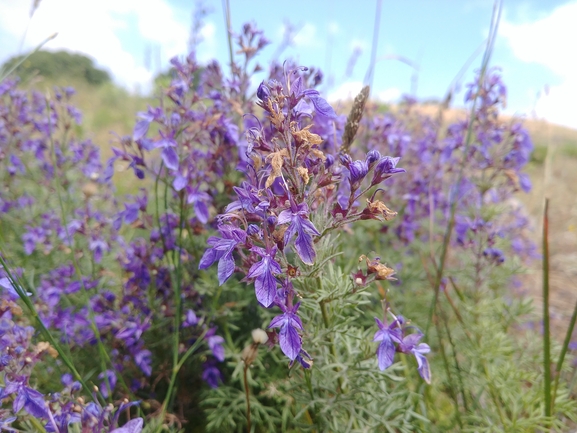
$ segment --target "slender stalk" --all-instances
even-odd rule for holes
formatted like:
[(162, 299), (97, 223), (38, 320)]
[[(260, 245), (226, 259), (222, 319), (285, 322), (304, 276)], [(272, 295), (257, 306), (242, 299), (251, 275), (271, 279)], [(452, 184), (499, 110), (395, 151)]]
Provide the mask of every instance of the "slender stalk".
[(376, 4), (375, 19), (374, 23), (372, 44), (371, 51), (371, 58), (369, 66), (364, 80), (364, 84), (372, 87), (372, 83), (373, 79), (376, 60), (376, 55), (378, 43), (378, 38), (380, 27), (380, 21), (382, 4), (382, 0), (377, 0)]
[[(179, 364), (180, 331), (182, 310), (181, 288), (182, 268), (182, 255), (181, 251), (182, 243), (182, 237), (184, 222), (184, 195), (181, 194), (180, 199), (180, 222), (178, 240), (178, 245), (175, 245), (173, 252), (173, 258), (172, 260), (175, 265), (175, 275), (173, 279), (175, 281), (174, 290), (174, 300), (175, 304), (173, 346), (173, 370), (180, 369)], [(171, 394), (167, 394), (164, 400), (169, 402), (173, 399)], [(174, 374), (170, 381), (176, 380), (176, 374)], [(167, 193), (165, 190), (165, 200)]]
[(556, 366), (555, 377), (555, 381), (553, 389), (552, 404), (554, 408), (555, 399), (556, 399), (559, 381), (563, 364), (573, 333), (577, 319), (577, 302), (576, 302), (567, 332), (561, 350), (560, 356)]
[[(163, 420), (166, 413), (169, 400), (168, 396), (172, 395), (177, 376), (184, 363), (197, 349), (203, 341), (206, 334), (208, 330), (206, 329), (197, 339), (194, 343), (181, 358), (179, 362), (173, 367), (166, 396), (162, 405), (161, 410), (159, 417), (160, 420)], [(161, 432), (163, 428), (161, 423), (156, 431), (157, 433)]]
[(543, 360), (544, 390), (545, 416), (549, 418), (552, 412), (551, 387), (551, 368), (550, 345), (550, 327), (549, 304), (549, 252), (548, 229), (549, 222), (548, 215), (549, 199), (545, 198), (544, 212), (543, 217), (543, 242), (542, 246), (543, 250), (543, 331)]
[(40, 50), (45, 44), (56, 37), (59, 33), (54, 33), (48, 37), (44, 40), (32, 51), (21, 59), (13, 66), (5, 72), (0, 76), (0, 83), (19, 67), (23, 63), (33, 54)]
[(243, 374), (244, 386), (245, 390), (246, 402), (247, 427), (247, 432), (250, 433), (251, 431), (251, 419), (250, 396), (250, 392), (248, 384), (247, 373), (249, 367), (248, 363), (244, 365)]
[[(464, 169), (465, 165), (461, 165), (457, 177), (454, 190), (450, 197), (450, 212), (449, 221), (444, 235), (440, 258), (438, 264), (434, 289), (435, 293), (429, 309), (429, 316), (425, 330), (425, 334), (427, 334), (434, 316), (439, 295), (441, 282), (443, 277), (446, 260), (453, 229), (455, 222), (455, 216), (457, 208), (460, 184), (464, 176)], [(495, 40), (497, 33), (502, 7), (502, 0), (495, 0), (490, 30), (479, 76), (477, 93), (474, 97), (470, 113), (470, 117), (466, 135), (463, 156), (466, 157), (473, 140), (473, 130), (474, 116), (479, 93), (487, 71)]]
[[(328, 312), (326, 302), (322, 301), (319, 303), (321, 310), (322, 317), (324, 326), (326, 330), (330, 332), (330, 320), (328, 316)], [(338, 358), (338, 354), (334, 342), (333, 334), (331, 332), (329, 335), (330, 351), (334, 359), (334, 362), (336, 362)], [(338, 380), (340, 391), (343, 392), (343, 388), (344, 382), (342, 376), (338, 376)], [(319, 286), (319, 290), (323, 289), (322, 288), (322, 281), (320, 277), (317, 277), (317, 282)], [(340, 373), (341, 369), (339, 367), (335, 367), (335, 372)]]
[(232, 37), (232, 30), (230, 9), (230, 5), (229, 0), (222, 0), (223, 14), (224, 14), (226, 30), (227, 34), (227, 39), (229, 55), (230, 66), (231, 70), (231, 74), (234, 74), (234, 69), (233, 65), (234, 63)]
[(462, 376), (462, 370), (459, 363), (458, 358), (457, 351), (457, 347), (452, 336), (447, 315), (443, 312), (440, 316), (442, 318), (447, 338), (452, 350), (452, 355), (454, 363), (454, 367), (457, 378), (458, 379), (459, 391), (461, 394), (465, 411), (468, 412), (469, 410), (467, 396), (466, 394)]
[[(445, 369), (449, 383), (454, 383), (452, 375), (444, 345), (442, 339), (442, 335), (441, 326), (437, 316), (434, 320), (435, 325), (437, 334), (439, 339), (439, 348), (443, 362), (443, 365)], [(448, 392), (455, 405), (455, 414), (456, 420), (461, 430), (463, 427), (459, 407), (458, 398), (453, 387), (449, 385)]]

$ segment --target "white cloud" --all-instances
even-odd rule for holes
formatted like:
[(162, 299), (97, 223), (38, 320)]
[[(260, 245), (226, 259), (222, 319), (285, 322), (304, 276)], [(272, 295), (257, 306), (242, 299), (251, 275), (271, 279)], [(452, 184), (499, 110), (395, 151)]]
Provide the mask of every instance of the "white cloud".
[[(180, 22), (173, 9), (163, 0), (111, 0), (89, 1), (67, 0), (43, 0), (31, 20), (24, 47), (28, 49), (36, 46), (50, 34), (58, 31), (58, 36), (44, 47), (52, 50), (65, 49), (87, 55), (97, 60), (97, 64), (113, 73), (115, 81), (129, 89), (148, 87), (153, 73), (148, 71), (137, 58), (123, 47), (118, 32), (128, 28), (128, 23), (134, 22), (139, 34), (130, 35), (133, 39), (132, 43), (141, 44), (143, 53), (146, 44), (154, 44), (161, 47), (163, 53), (167, 58), (185, 53), (188, 36), (188, 29), (186, 23)], [(14, 40), (20, 41), (28, 22), (30, 3), (20, 0), (3, 0), (0, 10), (0, 28)], [(5, 58), (18, 53), (18, 44), (11, 43), (10, 47), (13, 52), (8, 53), (4, 50), (0, 55)]]
[(327, 100), (332, 103), (340, 101), (353, 100), (363, 87), (363, 83), (359, 81), (349, 81), (342, 84), (336, 89), (330, 92), (327, 97)]
[(402, 94), (401, 90), (395, 87), (394, 87), (383, 90), (376, 95), (376, 99), (382, 102), (386, 102), (389, 103), (393, 102), (397, 102), (402, 95)]
[[(577, 129), (577, 117), (574, 113), (574, 108), (577, 97), (577, 63), (574, 57), (574, 43), (577, 39), (577, 28), (574, 24), (577, 20), (577, 2), (571, 2), (554, 9), (549, 15), (535, 21), (517, 24), (504, 19), (500, 28), (500, 33), (507, 41), (515, 56), (521, 60), (530, 63), (536, 63), (546, 66), (561, 79), (561, 84), (550, 87), (549, 96), (543, 98), (537, 103), (536, 114), (543, 117), (552, 122), (572, 127)], [(540, 83), (545, 85), (550, 83)]]
[(316, 35), (317, 29), (315, 25), (307, 21), (302, 27), (299, 27), (299, 31), (295, 36), (293, 40), (295, 46), (300, 47), (319, 47), (320, 43)]
[(197, 58), (201, 63), (205, 63), (211, 60), (216, 58), (217, 54), (217, 48), (216, 27), (213, 22), (207, 22), (200, 31), (200, 34), (202, 38), (198, 48)]

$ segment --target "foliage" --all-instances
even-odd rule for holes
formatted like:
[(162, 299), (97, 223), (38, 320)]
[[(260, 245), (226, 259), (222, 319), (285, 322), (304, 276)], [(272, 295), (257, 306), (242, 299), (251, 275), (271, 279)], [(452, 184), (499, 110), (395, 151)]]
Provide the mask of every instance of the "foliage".
[[(111, 81), (109, 73), (95, 66), (93, 60), (81, 54), (71, 53), (67, 51), (58, 51), (54, 52), (50, 51), (41, 50), (31, 54), (14, 72), (15, 75), (26, 81), (38, 75), (50, 79), (57, 79), (64, 83), (68, 80), (84, 82), (93, 85), (100, 85)], [(6, 61), (3, 66), (7, 70), (21, 61), (24, 56), (16, 56)]]

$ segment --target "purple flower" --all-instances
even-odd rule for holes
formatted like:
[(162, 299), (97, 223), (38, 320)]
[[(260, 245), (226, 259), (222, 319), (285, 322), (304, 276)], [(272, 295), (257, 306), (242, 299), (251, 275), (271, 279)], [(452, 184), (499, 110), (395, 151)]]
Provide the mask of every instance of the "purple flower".
[(312, 89), (307, 89), (302, 93), (307, 96), (314, 106), (317, 113), (323, 116), (331, 119), (335, 119), (337, 117), (335, 111), (331, 106), (325, 99), (321, 97), (319, 91)]
[(211, 197), (205, 192), (199, 191), (198, 188), (191, 188), (188, 194), (187, 201), (188, 204), (193, 203), (195, 213), (197, 218), (201, 223), (206, 224), (209, 218), (209, 212), (207, 202), (210, 202)]
[(25, 386), (21, 386), (13, 403), (13, 411), (16, 415), (23, 407), (31, 416), (38, 418), (44, 418), (46, 419), (50, 417), (49, 410), (42, 394), (35, 390)]
[[(3, 293), (8, 293), (10, 297), (14, 299), (18, 299), (19, 298), (19, 294), (18, 293), (10, 281), (7, 277), (3, 277), (1, 278), (0, 279), (0, 288), (4, 289), (3, 290)], [(25, 292), (27, 296), (31, 296), (32, 294), (33, 293), (27, 292)]]
[(421, 377), (430, 385), (431, 375), (429, 363), (425, 355), (430, 352), (430, 347), (424, 343), (417, 344), (423, 336), (421, 332), (410, 334), (404, 337), (398, 346), (398, 351), (402, 353), (414, 355), (417, 361), (418, 371)]
[(186, 313), (185, 318), (185, 319), (182, 324), (183, 327), (189, 327), (194, 326), (198, 323), (198, 319), (194, 311), (189, 309)]
[(110, 433), (139, 433), (142, 431), (143, 425), (143, 418), (138, 417), (128, 422), (122, 427), (120, 427), (110, 431)]
[(406, 172), (406, 170), (402, 168), (396, 168), (397, 163), (401, 159), (398, 157), (394, 158), (387, 156), (380, 159), (377, 163), (374, 170), (373, 178), (371, 184), (376, 185), (387, 179), (396, 173)]
[(206, 269), (212, 265), (215, 261), (218, 261), (218, 274), (219, 284), (222, 285), (231, 276), (234, 271), (235, 267), (234, 259), (232, 254), (235, 247), (246, 240), (246, 232), (229, 225), (220, 225), (219, 230), (223, 238), (211, 237), (206, 241), (211, 247), (207, 249), (200, 260), (199, 269)]
[(216, 329), (214, 328), (208, 332), (206, 337), (207, 343), (215, 358), (221, 362), (225, 360), (225, 353), (224, 348), (222, 345), (224, 342), (223, 336), (215, 335)]
[(371, 168), (374, 163), (379, 161), (381, 158), (381, 153), (376, 150), (372, 150), (367, 153), (366, 160), (366, 164)]
[(161, 156), (166, 167), (172, 170), (178, 170), (179, 162), (179, 158), (175, 148), (177, 145), (176, 141), (170, 136), (164, 137), (162, 139), (155, 143), (155, 147), (162, 148)]
[(299, 362), (303, 368), (307, 369), (312, 367), (313, 361), (312, 363), (312, 358), (305, 350), (301, 348), (300, 353), (296, 356), (295, 360), (291, 361), (289, 364), (289, 369), (295, 362)]
[(2, 420), (0, 420), (0, 431), (18, 432), (16, 431), (19, 431), (9, 426), (12, 422), (16, 421), (17, 417), (13, 416)]
[(142, 138), (147, 134), (149, 127), (150, 123), (154, 120), (154, 116), (152, 114), (145, 112), (139, 112), (138, 117), (142, 118), (136, 124), (134, 128), (133, 135), (133, 140), (136, 141)]
[(399, 316), (388, 326), (375, 317), (375, 320), (379, 329), (375, 334), (373, 341), (379, 341), (381, 342), (377, 350), (377, 357), (380, 370), (382, 371), (389, 367), (393, 364), (395, 352), (411, 354), (416, 358), (418, 366), (418, 371), (422, 378), (428, 383), (430, 383), (431, 376), (429, 364), (425, 354), (430, 352), (430, 347), (424, 343), (418, 343), (424, 335), (419, 331), (415, 333), (404, 335), (407, 329), (405, 319), (401, 316)]
[(259, 86), (257, 90), (257, 97), (264, 102), (266, 102), (270, 96), (270, 91), (263, 81)]
[(203, 364), (203, 368), (202, 379), (212, 388), (217, 388), (219, 383), (222, 379), (221, 374), (218, 368), (212, 362), (208, 362)]
[(250, 249), (261, 256), (262, 260), (253, 264), (248, 273), (246, 278), (255, 278), (255, 291), (257, 299), (263, 306), (267, 308), (271, 306), (275, 299), (277, 291), (277, 281), (273, 274), (280, 274), (282, 270), (279, 264), (274, 259), (277, 249), (275, 246), (269, 251), (256, 246)]
[(273, 318), (269, 326), (271, 328), (280, 328), (279, 333), (279, 341), (281, 349), (286, 356), (293, 362), (301, 352), (302, 342), (298, 330), (303, 330), (303, 325), (296, 313), (301, 303), (298, 303), (291, 308), (281, 303), (279, 306), (284, 313)]
[(350, 173), (350, 180), (351, 188), (353, 191), (357, 189), (369, 171), (369, 168), (366, 161), (357, 160), (349, 164), (348, 168)]
[(111, 370), (107, 370), (102, 372), (98, 375), (98, 379), (101, 379), (100, 388), (103, 398), (108, 398), (110, 394), (109, 393), (109, 389), (111, 393), (114, 390), (117, 382), (117, 378), (115, 373)]
[(483, 256), (485, 257), (491, 262), (498, 265), (503, 263), (505, 261), (505, 257), (502, 250), (501, 250), (497, 248), (487, 247), (483, 252)]
[(308, 219), (308, 207), (305, 202), (297, 206), (292, 205), (291, 209), (287, 209), (281, 212), (278, 217), (278, 224), (282, 224), (291, 223), (284, 234), (284, 242), (286, 246), (296, 233), (295, 248), (297, 253), (301, 259), (306, 264), (313, 265), (316, 255), (313, 245), (312, 235), (320, 236), (320, 233)]
[(527, 193), (531, 191), (532, 187), (532, 185), (531, 181), (529, 177), (526, 173), (519, 173), (518, 178), (519, 176), (519, 183), (522, 190)]
[(134, 355), (134, 359), (136, 364), (142, 371), (146, 376), (150, 376), (152, 372), (152, 354), (148, 349), (144, 349), (139, 351)]
[(382, 372), (383, 371), (392, 365), (394, 361), (394, 355), (396, 350), (393, 342), (401, 342), (401, 331), (399, 327), (399, 319), (395, 320), (388, 326), (382, 322), (377, 318), (375, 318), (379, 330), (375, 333), (373, 341), (381, 341), (377, 350), (377, 356), (379, 368)]

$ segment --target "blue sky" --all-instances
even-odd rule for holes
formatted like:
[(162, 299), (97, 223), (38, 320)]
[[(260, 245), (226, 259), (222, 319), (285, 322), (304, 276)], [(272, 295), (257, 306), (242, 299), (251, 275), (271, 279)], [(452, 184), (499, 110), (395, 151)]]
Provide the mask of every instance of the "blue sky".
[[(16, 0), (0, 0), (0, 61), (34, 46), (54, 31), (59, 31), (58, 37), (46, 45), (50, 49), (67, 49), (90, 55), (98, 64), (112, 73), (116, 82), (131, 90), (145, 91), (149, 87), (151, 78), (159, 69), (167, 66), (169, 57), (185, 54), (195, 5), (193, 0), (43, 0), (30, 21), (29, 14), (32, 1)], [(468, 59), (482, 43), (488, 32), (493, 4), (492, 0), (383, 0), (377, 56), (372, 95), (383, 100), (395, 101), (401, 94), (411, 92), (411, 78), (415, 69), (396, 59), (403, 57), (418, 68), (416, 94), (420, 99), (438, 99), (443, 97), (450, 83)], [(577, 41), (577, 1), (506, 0), (492, 63), (501, 67), (509, 91), (507, 113), (543, 117), (553, 122), (577, 128), (577, 115), (572, 115), (574, 102), (577, 97), (577, 62), (573, 60), (572, 41)], [(264, 64), (270, 60), (282, 39), (285, 23), (290, 22), (298, 31), (280, 58), (293, 57), (303, 66), (319, 66), (328, 78), (325, 90), (331, 100), (355, 92), (361, 87), (369, 64), (376, 2), (371, 0), (293, 0), (286, 2), (258, 0), (230, 0), (232, 29), (239, 30), (244, 22), (254, 21), (271, 41), (260, 60)], [(214, 58), (227, 63), (226, 35), (221, 0), (203, 2), (212, 12), (205, 17), (202, 32), (204, 40), (197, 50), (201, 62)], [(347, 74), (347, 65), (355, 49), (360, 53), (352, 73)], [(465, 75), (465, 82), (472, 79), (474, 69), (481, 63), (479, 54)]]

